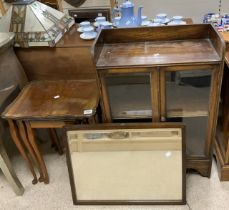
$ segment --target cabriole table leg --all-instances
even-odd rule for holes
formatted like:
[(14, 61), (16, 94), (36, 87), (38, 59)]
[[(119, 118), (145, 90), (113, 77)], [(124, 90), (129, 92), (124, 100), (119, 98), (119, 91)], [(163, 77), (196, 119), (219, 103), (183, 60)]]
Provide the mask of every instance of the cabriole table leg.
[(27, 155), (22, 144), (18, 135), (18, 131), (17, 126), (16, 126), (14, 121), (10, 119), (8, 120), (11, 136), (19, 151), (22, 156), (26, 162), (29, 167), (30, 170), (34, 178), (32, 182), (34, 184), (38, 183), (37, 182), (37, 177), (33, 167), (33, 165), (31, 161)]
[(43, 177), (42, 171), (39, 164), (38, 163), (38, 158), (36, 157), (36, 153), (35, 153), (31, 144), (28, 139), (27, 134), (26, 132), (24, 123), (21, 121), (16, 122), (18, 123), (19, 133), (27, 149), (35, 164), (39, 171), (40, 175), (40, 176), (39, 180), (44, 178)]
[(40, 166), (43, 176), (39, 178), (40, 183), (41, 182), (44, 181), (45, 184), (48, 184), (49, 182), (49, 178), (46, 166), (44, 160), (40, 151), (35, 140), (33, 130), (31, 127), (29, 122), (25, 122), (28, 138), (38, 159), (38, 162)]
[(63, 153), (63, 150), (61, 145), (60, 142), (60, 141), (57, 135), (55, 128), (50, 128), (49, 130), (48, 128), (50, 136), (53, 143), (57, 150), (60, 155), (64, 154)]

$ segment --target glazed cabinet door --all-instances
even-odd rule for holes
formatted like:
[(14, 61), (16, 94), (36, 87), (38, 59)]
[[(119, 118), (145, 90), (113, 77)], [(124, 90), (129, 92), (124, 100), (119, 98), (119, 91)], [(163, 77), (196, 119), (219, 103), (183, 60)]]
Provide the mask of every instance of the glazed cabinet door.
[(144, 69), (113, 69), (105, 70), (100, 72), (100, 81), (102, 93), (102, 102), (103, 112), (105, 116), (105, 121), (109, 122), (121, 120), (125, 120), (129, 121), (139, 119), (137, 120), (149, 119), (155, 121), (159, 121), (159, 99), (158, 92), (159, 85), (158, 80), (158, 71), (152, 68), (148, 69), (142, 68)]
[(189, 158), (207, 158), (211, 155), (212, 145), (215, 129), (215, 119), (217, 115), (218, 102), (218, 98), (217, 94), (218, 90), (218, 84), (220, 84), (218, 72), (216, 66), (204, 65), (199, 66), (188, 66), (166, 67), (160, 69), (161, 107), (161, 121), (176, 122), (183, 122), (186, 126), (186, 153)]

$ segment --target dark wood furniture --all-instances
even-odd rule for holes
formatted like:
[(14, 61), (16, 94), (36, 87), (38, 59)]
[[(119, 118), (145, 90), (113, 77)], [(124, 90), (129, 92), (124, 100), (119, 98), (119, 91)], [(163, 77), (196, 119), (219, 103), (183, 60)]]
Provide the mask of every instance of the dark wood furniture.
[[(36, 80), (47, 80), (80, 79), (94, 79), (96, 78), (93, 61), (91, 57), (91, 48), (93, 44), (93, 40), (82, 40), (79, 36), (80, 34), (77, 30), (77, 25), (74, 25), (64, 36), (60, 41), (54, 48), (46, 47), (31, 47), (26, 49), (24, 48), (15, 48), (16, 54), (26, 72), (29, 81)], [(186, 18), (185, 21), (190, 24), (193, 21), (189, 18)]]
[(219, 114), (218, 124), (217, 131), (215, 146), (215, 154), (217, 162), (219, 177), (221, 181), (229, 181), (229, 37), (228, 33), (222, 33), (223, 36), (226, 43), (225, 64), (223, 80), (220, 105), (221, 110)]
[(91, 47), (94, 41), (87, 41), (80, 39), (79, 35), (81, 35), (77, 31), (77, 27), (73, 26), (64, 36), (54, 48), (46, 47), (41, 47), (19, 48), (15, 48), (15, 52), (25, 71), (29, 81), (36, 80), (69, 80), (75, 79), (79, 80), (90, 79), (94, 79), (96, 78), (94, 65), (91, 56)]
[(94, 22), (96, 17), (98, 17), (98, 15), (106, 17), (107, 20), (109, 21), (111, 19), (110, 8), (106, 8), (88, 9), (80, 9), (74, 8), (76, 9), (72, 9), (68, 10), (69, 15), (73, 17), (74, 17), (76, 23), (79, 23), (83, 21), (87, 21)]
[[(32, 161), (28, 158), (25, 150), (21, 149), (20, 152), (27, 162), (34, 177), (33, 184), (37, 183), (37, 178), (31, 162), (33, 161), (39, 170), (40, 176), (39, 181), (42, 182), (49, 183), (49, 178), (45, 163), (36, 141), (35, 138), (33, 129), (38, 128), (49, 128), (47, 129), (61, 128), (68, 123), (73, 124), (79, 122), (94, 122), (94, 118), (98, 102), (97, 84), (95, 80), (79, 81), (81, 80), (67, 80), (69, 81), (60, 80), (58, 81), (40, 81), (32, 82), (26, 86), (12, 104), (6, 109), (2, 115), (2, 117), (8, 119), (9, 124), (12, 137), (17, 145), (20, 145), (20, 141), (21, 139), (32, 159)], [(51, 133), (55, 136), (54, 131)]]
[(100, 83), (102, 95), (101, 100), (101, 105), (104, 115), (103, 117), (106, 122), (125, 120), (140, 120), (150, 119), (154, 122), (183, 122), (186, 126), (186, 142), (187, 168), (194, 169), (204, 176), (210, 176), (212, 159), (212, 151), (215, 133), (221, 82), (223, 71), (223, 62), (225, 45), (224, 41), (218, 33), (211, 25), (205, 24), (159, 27), (127, 29), (103, 30), (100, 34), (95, 43), (93, 52)]
[(133, 204), (186, 204), (186, 198), (185, 151), (184, 126), (176, 123), (158, 123), (154, 124), (150, 123), (144, 124), (113, 124), (70, 126), (65, 127), (66, 135), (67, 159), (73, 202), (80, 205), (89, 205), (93, 204), (97, 205), (110, 204), (114, 205)]
[(55, 9), (57, 9), (61, 11), (59, 7), (59, 3), (58, 5), (59, 0), (40, 0), (40, 2), (49, 6)]

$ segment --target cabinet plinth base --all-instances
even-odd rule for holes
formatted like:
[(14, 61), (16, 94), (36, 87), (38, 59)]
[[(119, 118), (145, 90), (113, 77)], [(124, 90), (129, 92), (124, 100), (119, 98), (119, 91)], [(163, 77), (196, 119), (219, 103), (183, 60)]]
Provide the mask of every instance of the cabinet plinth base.
[(229, 164), (225, 162), (225, 160), (223, 156), (223, 152), (220, 147), (218, 141), (216, 141), (215, 144), (214, 154), (216, 158), (218, 173), (220, 181), (229, 181)]
[(187, 159), (186, 166), (187, 169), (192, 169), (198, 172), (201, 176), (210, 178), (211, 172), (211, 166), (212, 164), (210, 159), (199, 160), (197, 159)]

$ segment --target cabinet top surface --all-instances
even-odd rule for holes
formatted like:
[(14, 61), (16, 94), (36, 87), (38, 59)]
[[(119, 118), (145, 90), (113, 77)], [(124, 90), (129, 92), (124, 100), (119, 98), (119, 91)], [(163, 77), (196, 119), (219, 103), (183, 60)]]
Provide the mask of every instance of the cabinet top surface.
[(188, 40), (184, 40), (162, 41), (156, 41), (124, 43), (108, 44), (104, 44), (100, 55), (97, 62), (97, 67), (99, 68), (127, 66), (140, 66), (161, 65), (174, 64), (195, 63), (218, 62), (220, 58), (214, 47), (209, 39), (192, 39)]

